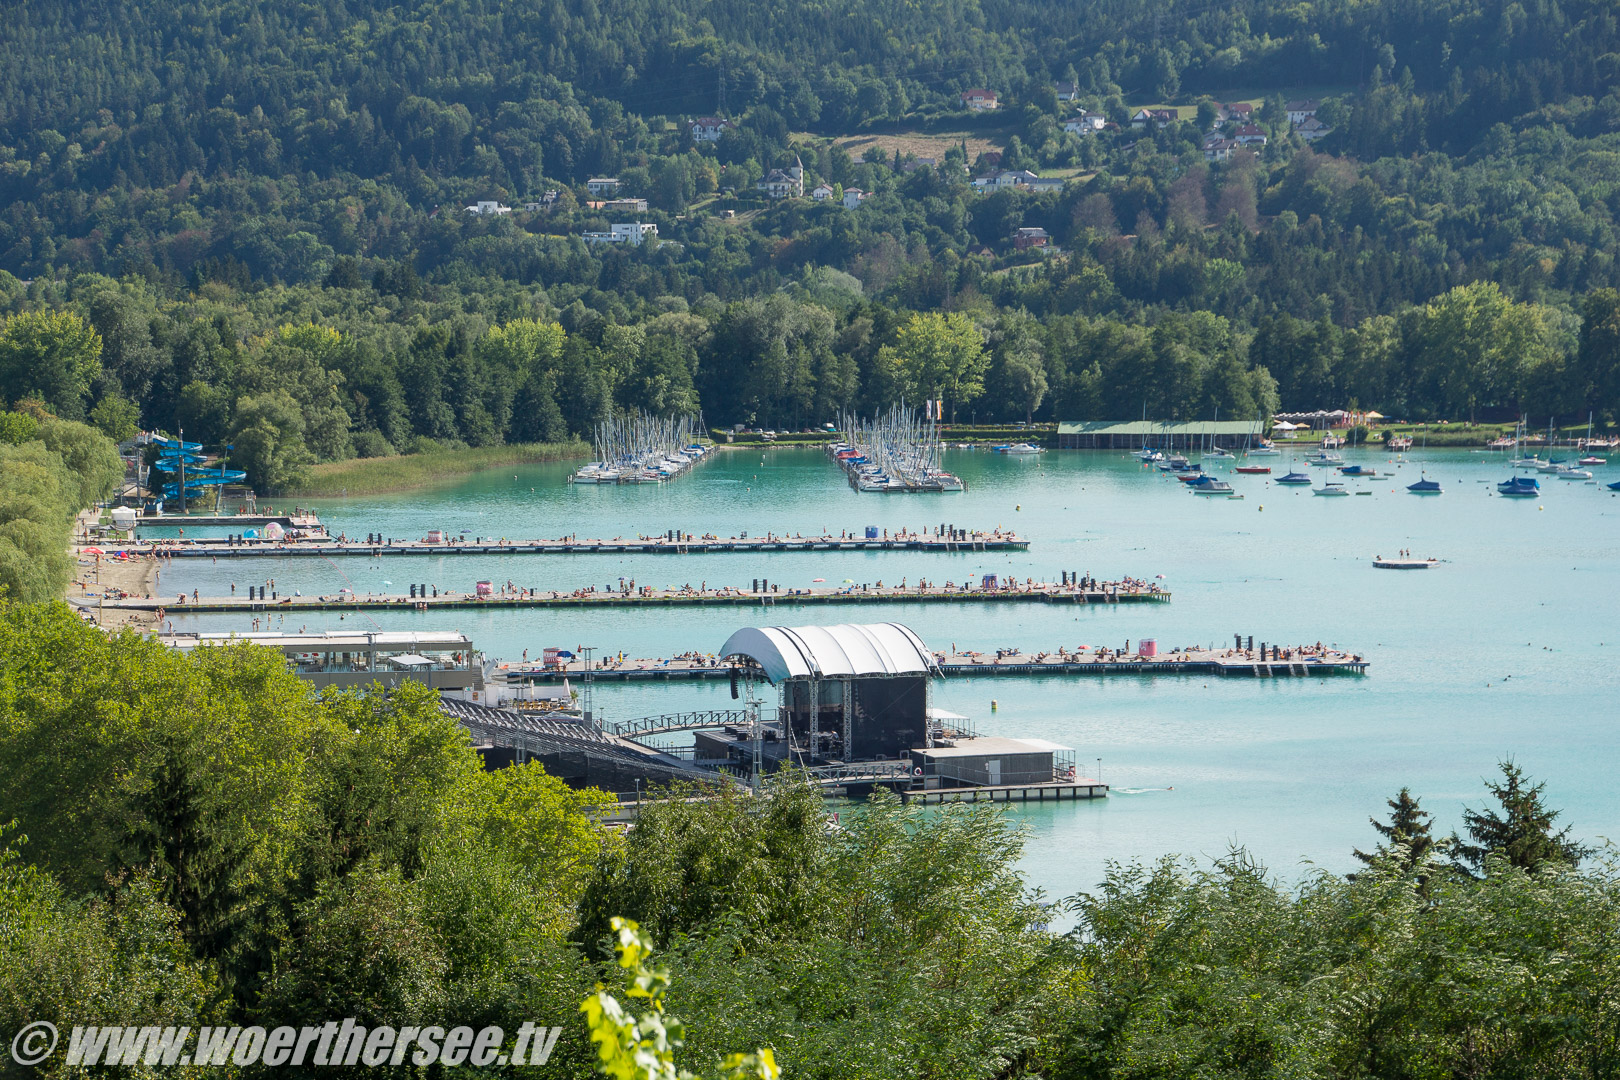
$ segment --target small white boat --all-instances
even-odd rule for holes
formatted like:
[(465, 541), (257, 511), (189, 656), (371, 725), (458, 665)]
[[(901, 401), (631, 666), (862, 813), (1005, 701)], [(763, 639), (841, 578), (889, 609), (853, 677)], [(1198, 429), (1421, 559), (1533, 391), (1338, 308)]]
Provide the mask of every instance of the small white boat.
[(1045, 452), (1042, 448), (1026, 442), (1022, 442), (1001, 448), (1002, 452), (1010, 455), (1021, 456), (1036, 455)]
[(1203, 458), (1208, 459), (1218, 459), (1235, 460), (1236, 455), (1224, 449), (1218, 447), (1202, 454)]
[(1578, 464), (1582, 466), (1601, 466), (1606, 464), (1606, 459), (1593, 455), (1580, 458)]
[(1315, 455), (1306, 459), (1306, 463), (1311, 466), (1329, 466), (1336, 467), (1344, 465), (1345, 461), (1341, 456), (1324, 451), (1320, 451)]
[(1248, 449), (1245, 454), (1250, 457), (1261, 456), (1281, 456), (1281, 451), (1269, 444), (1262, 444), (1262, 445)]
[(1313, 488), (1313, 495), (1320, 496), (1336, 497), (1341, 496), (1349, 496), (1350, 493), (1342, 484), (1334, 482), (1329, 482), (1320, 487)]
[(1565, 467), (1567, 468), (1561, 468), (1554, 474), (1558, 479), (1563, 480), (1583, 481), (1593, 479), (1593, 473), (1587, 470)]

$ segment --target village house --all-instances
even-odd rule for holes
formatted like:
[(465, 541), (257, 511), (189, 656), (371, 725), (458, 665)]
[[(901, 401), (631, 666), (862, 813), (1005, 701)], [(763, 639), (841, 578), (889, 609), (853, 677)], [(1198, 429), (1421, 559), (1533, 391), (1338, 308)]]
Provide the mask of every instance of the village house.
[(1234, 129), (1231, 133), (1231, 140), (1241, 146), (1250, 147), (1267, 145), (1268, 138), (1260, 128), (1253, 124), (1245, 124)]
[(1238, 126), (1253, 121), (1253, 107), (1251, 103), (1239, 102), (1224, 104), (1218, 110), (1218, 115), (1221, 122), (1230, 125)]
[(1036, 227), (1022, 227), (1017, 230), (1013, 238), (1014, 249), (1020, 251), (1048, 247), (1050, 240), (1049, 235), (1044, 228)]
[(1079, 89), (1076, 84), (1068, 82), (1059, 82), (1054, 85), (1054, 90), (1057, 100), (1061, 102), (1072, 102), (1080, 98)]
[(645, 198), (622, 198), (603, 202), (600, 209), (610, 214), (619, 213), (644, 213), (648, 211), (649, 204)]
[(812, 199), (819, 202), (831, 199), (835, 193), (835, 189), (829, 185), (821, 184), (812, 189), (810, 193)]
[(1295, 132), (1303, 139), (1308, 142), (1313, 142), (1325, 136), (1333, 130), (1325, 125), (1315, 116), (1309, 116), (1294, 128)]
[(971, 183), (981, 194), (1020, 187), (1030, 187), (1042, 178), (1027, 170), (1005, 170), (983, 177), (975, 178)]
[(693, 142), (718, 142), (726, 132), (733, 127), (729, 120), (713, 117), (701, 117), (690, 120), (688, 126), (690, 136)]
[(559, 198), (559, 193), (557, 189), (548, 189), (539, 196), (522, 204), (522, 209), (527, 212), (536, 212), (549, 211), (553, 209)]
[(1314, 99), (1305, 99), (1287, 102), (1285, 108), (1290, 124), (1296, 127), (1304, 123), (1306, 119), (1314, 117), (1321, 103)]
[(584, 232), (583, 239), (588, 243), (596, 244), (603, 243), (622, 244), (628, 246), (639, 246), (649, 237), (656, 237), (658, 229), (656, 224), (647, 224), (639, 223), (621, 223), (611, 224), (609, 232)]
[(1058, 177), (1043, 177), (1037, 176), (1026, 185), (1033, 193), (1054, 192), (1061, 192), (1066, 182), (1064, 178)]
[(999, 102), (995, 92), (979, 88), (967, 90), (961, 94), (962, 103), (968, 108), (975, 111), (987, 111), (997, 109)]
[(1104, 115), (1088, 111), (1082, 113), (1077, 117), (1065, 122), (1064, 127), (1065, 132), (1076, 134), (1090, 134), (1102, 130), (1107, 121)]
[(495, 215), (508, 214), (512, 212), (511, 208), (500, 204), (497, 200), (480, 200), (474, 205), (468, 206), (464, 209), (470, 213), (480, 215)]
[(594, 196), (614, 195), (620, 183), (617, 178), (598, 178), (589, 178), (586, 183), (587, 190)]
[(847, 209), (856, 209), (862, 200), (867, 197), (868, 193), (858, 188), (846, 187), (843, 192), (842, 204)]
[(1235, 141), (1217, 136), (1211, 136), (1204, 141), (1202, 148), (1205, 159), (1212, 161), (1225, 161), (1229, 159), (1234, 151), (1239, 148), (1239, 144)]
[(1131, 125), (1136, 128), (1144, 128), (1151, 122), (1161, 129), (1180, 119), (1178, 109), (1162, 108), (1160, 109), (1139, 109), (1131, 118)]
[(797, 159), (795, 165), (787, 169), (772, 169), (756, 186), (772, 199), (782, 199), (800, 197), (804, 195), (803, 171), (802, 162)]

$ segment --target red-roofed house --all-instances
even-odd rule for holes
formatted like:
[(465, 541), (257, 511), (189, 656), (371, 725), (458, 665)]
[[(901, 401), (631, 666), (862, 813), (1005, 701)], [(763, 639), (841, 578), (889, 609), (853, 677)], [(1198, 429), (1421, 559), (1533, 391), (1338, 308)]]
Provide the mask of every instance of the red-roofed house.
[(966, 90), (961, 95), (961, 99), (964, 105), (970, 109), (977, 111), (987, 111), (996, 109), (999, 103), (997, 93), (980, 88)]

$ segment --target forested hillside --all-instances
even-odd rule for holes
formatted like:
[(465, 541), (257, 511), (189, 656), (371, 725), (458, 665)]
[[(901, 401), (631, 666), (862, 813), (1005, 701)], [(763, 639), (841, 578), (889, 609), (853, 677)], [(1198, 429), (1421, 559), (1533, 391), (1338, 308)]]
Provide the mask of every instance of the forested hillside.
[[(21, 5), (0, 26), (0, 311), (70, 309), (100, 340), (68, 378), (49, 349), (0, 366), (0, 398), (38, 398), (60, 415), (179, 427), (214, 442), (258, 430), (254, 480), (263, 487), (308, 460), (448, 443), (562, 438), (616, 408), (703, 409), (711, 422), (800, 426), (942, 389), (896, 343), (918, 312), (957, 310), (977, 324), (985, 350), (955, 382), (958, 418), (1246, 415), (1273, 408), (1364, 407), (1420, 419), (1527, 413), (1610, 423), (1620, 402), (1620, 279), (1614, 260), (1620, 196), (1620, 18), (1602, 3), (1412, 2), (1158, 6), (1131, 0), (1080, 6), (1026, 3), (438, 3), (92, 2)], [(933, 131), (948, 148), (936, 161), (843, 150), (839, 136)], [(1207, 152), (1227, 101), (1254, 102), (1254, 141), (1226, 155)], [(768, 200), (755, 184), (795, 162), (836, 197)], [(582, 234), (628, 219), (657, 224), (656, 244), (586, 244)], [(1055, 183), (978, 193), (969, 180), (999, 168), (1039, 171)], [(1324, 136), (1301, 137), (1284, 101), (1310, 95)], [(649, 206), (608, 208), (584, 184), (601, 175)], [(693, 142), (686, 122), (719, 112), (733, 125), (717, 142)], [(1156, 102), (1178, 108), (1174, 122), (1134, 127), (1131, 115)], [(959, 94), (978, 86), (1001, 95), (994, 112), (968, 112)], [(1000, 162), (965, 153), (967, 133), (1000, 147)], [(1111, 126), (1082, 135), (1063, 128), (1085, 110)], [(1045, 229), (1051, 249), (1020, 249), (1018, 229)], [(511, 205), (513, 213), (468, 214), (477, 199)]]

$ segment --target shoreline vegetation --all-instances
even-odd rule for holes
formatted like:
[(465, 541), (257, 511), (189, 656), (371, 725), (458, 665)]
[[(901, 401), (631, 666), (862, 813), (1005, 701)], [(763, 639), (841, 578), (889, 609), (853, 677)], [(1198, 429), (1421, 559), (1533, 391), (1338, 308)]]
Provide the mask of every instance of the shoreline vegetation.
[(436, 449), (414, 454), (349, 459), (312, 466), (301, 479), (277, 497), (334, 497), (383, 494), (434, 486), (497, 467), (589, 457), (591, 446), (577, 439), (565, 442), (508, 444), (496, 446)]

